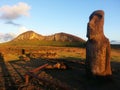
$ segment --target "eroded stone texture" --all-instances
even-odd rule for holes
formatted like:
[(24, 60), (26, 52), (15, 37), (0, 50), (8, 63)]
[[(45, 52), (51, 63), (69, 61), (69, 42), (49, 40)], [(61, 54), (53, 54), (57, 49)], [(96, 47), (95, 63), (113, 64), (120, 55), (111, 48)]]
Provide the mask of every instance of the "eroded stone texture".
[(104, 11), (100, 10), (96, 10), (98, 11), (95, 11), (90, 15), (88, 24), (87, 29), (87, 34), (88, 40), (86, 44), (86, 71), (88, 75), (103, 76), (107, 76), (112, 75), (110, 61), (110, 52), (111, 50), (109, 41), (105, 36), (103, 31), (104, 21)]

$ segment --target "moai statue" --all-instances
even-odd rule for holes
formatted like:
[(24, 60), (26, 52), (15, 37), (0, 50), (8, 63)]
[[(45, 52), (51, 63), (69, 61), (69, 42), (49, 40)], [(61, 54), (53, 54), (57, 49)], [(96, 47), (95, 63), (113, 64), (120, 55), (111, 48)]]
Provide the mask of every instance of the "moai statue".
[(95, 76), (111, 76), (112, 74), (110, 62), (110, 53), (111, 51), (109, 40), (105, 37), (103, 29), (104, 23), (104, 11), (100, 10), (96, 10), (98, 11), (95, 11), (90, 15), (89, 20), (87, 27), (87, 35), (88, 39), (86, 45), (86, 63), (85, 61), (86, 67), (86, 72), (90, 77), (90, 75)]

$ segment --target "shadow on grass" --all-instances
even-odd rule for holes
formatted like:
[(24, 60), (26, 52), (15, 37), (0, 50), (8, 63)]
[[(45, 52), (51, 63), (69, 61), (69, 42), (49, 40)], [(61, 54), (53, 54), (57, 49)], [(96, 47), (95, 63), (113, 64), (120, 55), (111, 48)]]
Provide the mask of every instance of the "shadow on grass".
[(68, 59), (59, 59), (55, 61), (58, 62), (64, 62), (68, 67), (69, 68), (65, 70), (59, 69), (61, 70), (55, 69), (49, 70), (45, 70), (46, 72), (47, 73), (53, 77), (54, 78), (60, 80), (60, 81), (65, 83), (72, 88), (71, 89), (71, 90), (75, 89), (76, 90), (80, 90), (84, 89), (83, 83), (85, 76), (85, 67), (84, 69), (85, 65), (84, 67), (84, 62), (85, 61), (81, 60), (76, 59), (78, 60), (74, 59), (73, 60), (70, 58)]
[(69, 58), (61, 59), (45, 59), (45, 60), (38, 58), (40, 59), (31, 59), (31, 60), (27, 62), (23, 61), (13, 61), (9, 63), (14, 64), (15, 64), (20, 66), (24, 68), (21, 69), (26, 69), (27, 72), (27, 67), (36, 68), (46, 63), (51, 64), (53, 64), (57, 62), (64, 62), (68, 67), (69, 68), (65, 70), (59, 69), (46, 69), (45, 72), (54, 78), (60, 80), (60, 81), (65, 83), (71, 87), (71, 90), (120, 90), (120, 84), (119, 86), (120, 80), (120, 63), (118, 62), (111, 62), (111, 63), (113, 74), (111, 78), (112, 79), (102, 78), (97, 77), (91, 78), (87, 78), (85, 70), (85, 60), (79, 58), (67, 57)]
[(112, 62), (111, 61), (112, 72), (112, 76), (108, 77), (101, 77), (87, 78), (86, 81), (85, 86), (86, 84), (87, 90), (120, 90), (120, 62), (114, 62), (116, 61)]
[(112, 61), (111, 64), (112, 68), (113, 76), (115, 80), (119, 81), (120, 84), (120, 62), (118, 62)]
[[(3, 74), (4, 82), (0, 82), (5, 84), (4, 85), (5, 90), (16, 90), (17, 87), (15, 87), (15, 82), (14, 82), (10, 73), (4, 61), (4, 55), (3, 57), (2, 53), (0, 53), (0, 65), (2, 73), (0, 74)], [(4, 90), (3, 88), (2, 90)]]
[(120, 80), (120, 63), (118, 62), (111, 62), (113, 74), (111, 77), (93, 77), (89, 78), (86, 76), (85, 67), (85, 60), (82, 60), (71, 58), (67, 59), (60, 59), (57, 61), (62, 62), (63, 62), (67, 64), (69, 67), (69, 69), (65, 70), (47, 70), (45, 71), (53, 77), (61, 81), (62, 82), (66, 83), (74, 90), (74, 89), (77, 90), (120, 90), (120, 84), (119, 86)]

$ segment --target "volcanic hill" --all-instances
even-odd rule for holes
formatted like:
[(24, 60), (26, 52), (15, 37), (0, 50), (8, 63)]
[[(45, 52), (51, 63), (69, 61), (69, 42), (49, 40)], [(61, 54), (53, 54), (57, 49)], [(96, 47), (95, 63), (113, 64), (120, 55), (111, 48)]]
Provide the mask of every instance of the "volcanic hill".
[(25, 32), (21, 34), (11, 41), (9, 42), (7, 42), (7, 44), (14, 45), (20, 45), (18, 46), (23, 45), (32, 45), (47, 46), (78, 46), (78, 47), (84, 44), (82, 43), (86, 43), (84, 42), (86, 41), (76, 36), (69, 34), (61, 32), (62, 33), (57, 33), (52, 35), (44, 36), (37, 33), (33, 31), (29, 31)]

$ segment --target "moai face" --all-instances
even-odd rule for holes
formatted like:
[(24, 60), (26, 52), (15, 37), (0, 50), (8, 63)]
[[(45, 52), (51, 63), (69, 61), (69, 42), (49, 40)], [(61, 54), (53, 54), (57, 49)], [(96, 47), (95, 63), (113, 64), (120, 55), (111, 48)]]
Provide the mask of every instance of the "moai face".
[(87, 36), (89, 40), (93, 40), (91, 39), (95, 40), (99, 38), (99, 36), (103, 35), (103, 31), (104, 19), (104, 12), (101, 10), (99, 10), (94, 12), (90, 15), (88, 24), (87, 29)]

